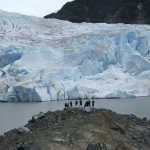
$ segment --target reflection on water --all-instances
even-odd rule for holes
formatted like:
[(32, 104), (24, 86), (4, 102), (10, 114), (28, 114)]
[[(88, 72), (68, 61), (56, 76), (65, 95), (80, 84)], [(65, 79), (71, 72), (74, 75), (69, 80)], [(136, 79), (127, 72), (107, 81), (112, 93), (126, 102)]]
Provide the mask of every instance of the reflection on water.
[[(67, 101), (50, 101), (52, 102), (33, 103), (0, 103), (0, 134), (2, 134), (5, 132), (14, 128), (17, 128), (25, 125), (32, 116), (39, 113), (40, 112), (45, 112), (49, 111), (62, 110), (64, 107), (64, 103)], [(133, 114), (139, 117), (145, 117), (150, 118), (150, 98), (148, 97), (143, 97), (145, 98), (127, 99), (105, 99), (95, 100), (95, 107), (98, 108), (104, 108), (109, 109), (121, 114)]]

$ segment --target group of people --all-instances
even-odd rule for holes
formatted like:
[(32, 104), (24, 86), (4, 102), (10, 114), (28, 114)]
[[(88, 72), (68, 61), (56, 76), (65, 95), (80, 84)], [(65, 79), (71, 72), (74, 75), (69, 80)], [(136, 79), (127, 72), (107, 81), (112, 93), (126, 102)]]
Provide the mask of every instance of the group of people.
[(76, 100), (73, 106), (73, 102), (71, 101), (67, 103), (65, 103), (65, 108), (69, 108), (78, 107), (85, 107), (83, 108), (88, 107), (94, 107), (95, 105), (95, 101), (94, 100), (90, 101), (91, 100), (86, 101), (83, 105), (83, 101), (81, 100)]

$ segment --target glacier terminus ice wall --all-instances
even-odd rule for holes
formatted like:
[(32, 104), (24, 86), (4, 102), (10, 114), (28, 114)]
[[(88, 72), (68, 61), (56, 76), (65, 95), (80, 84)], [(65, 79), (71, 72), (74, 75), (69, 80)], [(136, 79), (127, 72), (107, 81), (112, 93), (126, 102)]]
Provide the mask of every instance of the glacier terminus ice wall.
[(109, 98), (114, 97), (123, 98), (145, 96), (150, 96), (150, 26), (146, 25), (105, 24), (100, 24), (83, 23), (79, 24), (53, 19), (46, 20), (42, 18), (32, 17), (27, 16), (14, 13), (8, 13), (0, 10), (0, 91), (0, 100), (20, 102), (29, 101), (36, 101), (59, 100), (66, 99), (89, 98)]

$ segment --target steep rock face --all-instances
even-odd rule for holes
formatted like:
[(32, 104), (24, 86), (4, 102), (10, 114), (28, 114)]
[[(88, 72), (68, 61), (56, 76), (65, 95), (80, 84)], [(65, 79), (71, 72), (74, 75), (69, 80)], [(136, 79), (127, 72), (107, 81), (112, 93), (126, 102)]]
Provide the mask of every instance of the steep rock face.
[(45, 16), (45, 18), (55, 18), (63, 20), (67, 20), (73, 22), (82, 23), (80, 22), (85, 22), (100, 23), (98, 22), (105, 23), (138, 23), (136, 24), (150, 23), (150, 0), (101, 0), (75, 0), (71, 2), (69, 2), (63, 6), (61, 10), (60, 9), (57, 13), (53, 13), (49, 15)]
[(121, 97), (127, 97), (150, 96), (150, 27), (146, 26), (117, 24), (118, 25), (104, 24), (96, 24), (86, 23), (78, 24), (52, 19), (47, 20), (43, 18), (32, 17), (0, 11), (0, 36), (0, 99), (8, 101), (39, 101), (54, 100), (84, 98), (98, 98)]

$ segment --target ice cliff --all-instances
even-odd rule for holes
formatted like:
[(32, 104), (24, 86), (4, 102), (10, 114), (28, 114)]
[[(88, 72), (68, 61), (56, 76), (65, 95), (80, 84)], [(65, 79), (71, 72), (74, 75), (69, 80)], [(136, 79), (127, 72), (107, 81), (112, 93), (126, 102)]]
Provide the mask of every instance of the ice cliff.
[(53, 19), (45, 20), (47, 19), (26, 16), (14, 13), (8, 13), (0, 10), (0, 99), (7, 101), (41, 101), (54, 100), (84, 98), (132, 97), (145, 96), (150, 96), (150, 26), (146, 25), (104, 24), (97, 24), (85, 23), (79, 24)]

